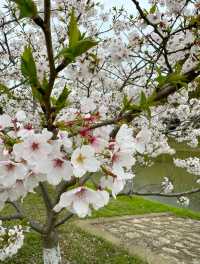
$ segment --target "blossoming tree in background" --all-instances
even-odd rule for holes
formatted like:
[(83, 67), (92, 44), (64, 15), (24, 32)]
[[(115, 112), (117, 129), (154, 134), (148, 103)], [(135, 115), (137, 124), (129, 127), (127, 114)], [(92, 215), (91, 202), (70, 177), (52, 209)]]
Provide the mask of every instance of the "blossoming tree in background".
[[(0, 174), (0, 205), (2, 210), (7, 203), (12, 205), (17, 213), (13, 215), (0, 217), (4, 221), (18, 219), (24, 221), (34, 230), (41, 234), (44, 248), (43, 252), (45, 264), (57, 264), (61, 263), (57, 228), (75, 215), (82, 218), (91, 215), (93, 209), (97, 210), (108, 204), (110, 198), (122, 193), (126, 183), (134, 183), (134, 166), (150, 166), (158, 155), (163, 154), (173, 155), (176, 151), (170, 146), (169, 139), (187, 143), (192, 147), (198, 147), (200, 106), (199, 96), (200, 92), (199, 75), (199, 18), (200, 2), (189, 0), (153, 0), (149, 1), (151, 7), (147, 10), (136, 0), (132, 0), (132, 12), (115, 8), (109, 14), (98, 1), (82, 0), (55, 1), (51, 0), (5, 0), (1, 7), (0, 40), (1, 64), (0, 80), (1, 106), (0, 127), (1, 149)], [(126, 195), (154, 195), (178, 197), (179, 202), (189, 203), (186, 196), (200, 191), (198, 185), (200, 172), (199, 159), (189, 157), (185, 160), (174, 159), (175, 165), (185, 168), (196, 176), (197, 188), (180, 193), (175, 193), (173, 185), (169, 178), (164, 178), (157, 193), (140, 193), (132, 187)], [(16, 253), (23, 243), (23, 228), (19, 225), (10, 230), (2, 226), (0, 232), (2, 244), (0, 254), (1, 260)], [(23, 199), (31, 192), (42, 197), (46, 210), (46, 220), (43, 224), (29, 217), (23, 207)]]

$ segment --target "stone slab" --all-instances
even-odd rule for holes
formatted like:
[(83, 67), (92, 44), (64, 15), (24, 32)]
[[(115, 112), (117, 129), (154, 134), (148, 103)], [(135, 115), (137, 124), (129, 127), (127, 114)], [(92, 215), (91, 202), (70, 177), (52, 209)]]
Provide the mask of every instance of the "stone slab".
[(200, 264), (200, 221), (188, 219), (189, 218), (180, 218), (175, 216), (170, 213), (161, 213), (157, 214), (139, 215), (130, 216), (101, 218), (89, 220), (81, 220), (74, 222), (81, 228), (92, 234), (103, 238), (122, 248), (126, 249), (131, 255), (136, 255), (151, 264)]

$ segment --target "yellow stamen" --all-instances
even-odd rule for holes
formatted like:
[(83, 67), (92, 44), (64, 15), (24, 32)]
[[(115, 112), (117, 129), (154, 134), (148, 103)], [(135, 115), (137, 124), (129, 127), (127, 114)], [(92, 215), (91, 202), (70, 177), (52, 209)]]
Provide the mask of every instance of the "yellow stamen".
[(78, 163), (83, 164), (85, 159), (87, 159), (81, 154), (80, 153), (76, 160), (77, 162)]

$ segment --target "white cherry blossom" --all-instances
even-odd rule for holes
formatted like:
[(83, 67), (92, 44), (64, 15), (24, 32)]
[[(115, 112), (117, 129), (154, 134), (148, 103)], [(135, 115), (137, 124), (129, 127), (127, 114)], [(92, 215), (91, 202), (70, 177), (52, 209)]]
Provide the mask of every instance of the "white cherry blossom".
[(67, 151), (70, 151), (72, 147), (72, 142), (68, 135), (68, 132), (64, 131), (60, 131), (58, 135), (60, 142), (65, 148)]
[(21, 110), (19, 110), (16, 114), (15, 116), (18, 122), (22, 122), (26, 120), (26, 115), (25, 111)]
[(79, 217), (83, 218), (91, 214), (91, 210), (90, 206), (91, 206), (96, 210), (97, 210), (107, 204), (109, 200), (109, 196), (108, 192), (99, 190), (95, 191), (86, 187), (78, 187), (62, 194), (59, 202), (54, 208), (55, 211), (58, 212), (63, 208), (67, 208), (69, 210), (73, 213), (77, 214)]
[(113, 152), (112, 157), (112, 164), (114, 168), (123, 167), (128, 168), (126, 169), (131, 169), (131, 168), (135, 163), (136, 161), (134, 157), (133, 156), (132, 152), (126, 150), (122, 150), (120, 149), (118, 150)]
[(81, 101), (81, 112), (86, 113), (93, 112), (96, 108), (96, 106), (93, 100), (90, 98), (84, 97), (86, 98), (82, 98)]
[(161, 184), (162, 188), (164, 193), (171, 193), (174, 189), (174, 187), (171, 181), (166, 177), (164, 177), (164, 179), (162, 183)]
[(100, 167), (100, 163), (95, 157), (95, 153), (93, 148), (89, 145), (83, 145), (83, 146), (76, 149), (74, 151), (72, 154), (71, 161), (72, 162), (74, 175), (77, 177), (81, 177), (87, 172), (97, 172)]
[(35, 170), (39, 172), (40, 173), (45, 173), (47, 178), (47, 180), (50, 184), (54, 185), (58, 185), (62, 180), (69, 181), (71, 178), (73, 174), (72, 166), (70, 162), (59, 157), (54, 157), (54, 158), (38, 161), (37, 162), (35, 168)]
[(133, 131), (132, 129), (127, 126), (129, 125), (123, 124), (120, 128), (116, 136), (116, 142), (121, 150), (130, 150), (132, 153), (134, 150), (134, 144), (133, 135)]
[(48, 142), (51, 138), (52, 137), (52, 133), (45, 131), (42, 132), (44, 133), (32, 134), (31, 134), (27, 137), (26, 137), (22, 143), (15, 144), (13, 148), (13, 152), (17, 160), (22, 160), (20, 159), (26, 160), (31, 163), (41, 159), (45, 159), (46, 156), (52, 151), (52, 147)]
[(110, 170), (110, 174), (107, 176), (102, 177), (100, 181), (100, 185), (103, 189), (107, 188), (112, 191), (112, 194), (114, 197), (121, 192), (124, 188), (127, 180), (133, 179), (135, 175), (134, 174), (129, 172), (125, 172), (124, 169), (120, 168), (114, 168)]
[(10, 161), (0, 161), (0, 179), (2, 183), (5, 187), (9, 187), (13, 185), (16, 181), (17, 180), (23, 180), (25, 177), (27, 173), (27, 169), (26, 168), (23, 164), (19, 163), (17, 163)]
[(136, 136), (134, 139), (134, 144), (135, 142), (134, 146), (135, 150), (141, 154), (143, 154), (144, 153), (146, 149), (146, 146), (149, 142), (150, 144), (151, 139), (151, 135), (152, 135), (151, 131), (146, 127), (144, 127)]
[(12, 127), (13, 125), (12, 120), (10, 116), (6, 114), (2, 114), (4, 115), (0, 115), (0, 130), (3, 130), (8, 127)]
[(160, 23), (161, 19), (161, 15), (157, 13), (158, 14), (152, 13), (154, 14), (149, 14), (148, 13), (147, 18), (152, 24), (156, 24)]
[(181, 206), (188, 207), (190, 203), (190, 199), (188, 197), (182, 196), (177, 199), (177, 203), (181, 205)]

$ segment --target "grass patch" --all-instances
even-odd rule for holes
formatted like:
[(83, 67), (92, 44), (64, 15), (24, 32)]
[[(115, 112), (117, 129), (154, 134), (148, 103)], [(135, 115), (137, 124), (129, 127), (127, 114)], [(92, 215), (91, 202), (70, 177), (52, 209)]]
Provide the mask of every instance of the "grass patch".
[(178, 208), (174, 207), (155, 201), (148, 200), (141, 197), (133, 196), (135, 197), (120, 196), (122, 197), (118, 197), (115, 201), (114, 199), (110, 201), (109, 205), (98, 211), (94, 212), (93, 213), (92, 218), (101, 217), (123, 216), (124, 215), (137, 215), (142, 214), (155, 213), (170, 212), (180, 217), (185, 217), (200, 220), (200, 213), (196, 212), (186, 209)]
[[(126, 251), (115, 246), (99, 237), (93, 236), (85, 232), (81, 229), (76, 226), (71, 222), (67, 227), (62, 227), (63, 235), (62, 242), (61, 246), (64, 258), (66, 257), (73, 264), (102, 264), (102, 262), (106, 264), (144, 264), (146, 263), (136, 257), (130, 256)], [(64, 255), (66, 251), (66, 256)]]
[(34, 232), (30, 233), (25, 236), (24, 246), (18, 251), (18, 253), (11, 258), (9, 258), (2, 262), (0, 260), (0, 263), (5, 264), (43, 264), (42, 259), (42, 246), (40, 236)]
[[(105, 264), (147, 264), (136, 257), (130, 256), (125, 250), (118, 248), (114, 246), (110, 243), (102, 239), (88, 234), (79, 228), (74, 225), (72, 221), (70, 223), (64, 226), (60, 229), (61, 237), (61, 249), (63, 260), (68, 260), (72, 264), (102, 264), (102, 259)], [(7, 264), (43, 264), (42, 257), (42, 249), (40, 236), (37, 233), (27, 234), (24, 247), (12, 258), (0, 263)], [(64, 261), (63, 261), (63, 264), (69, 263)]]
[[(63, 259), (67, 259), (73, 264), (99, 264), (103, 262), (106, 264), (144, 264), (146, 263), (136, 257), (130, 256), (125, 250), (121, 249), (102, 239), (91, 235), (85, 232), (75, 225), (72, 219), (71, 221), (62, 226), (60, 230), (61, 238), (61, 246), (63, 257)], [(150, 213), (171, 212), (180, 217), (187, 217), (200, 220), (200, 213), (199, 213), (184, 209), (176, 208), (153, 201), (147, 200), (140, 197), (130, 197), (120, 196), (116, 200), (112, 199), (108, 206), (100, 210), (93, 213), (92, 218), (99, 217), (107, 217), (129, 215), (136, 215)], [(40, 236), (34, 232), (27, 234), (23, 248), (12, 258), (0, 263), (7, 264), (42, 264), (42, 249)], [(44, 209), (40, 197), (30, 194), (25, 200), (24, 204), (27, 212), (39, 220), (44, 220)], [(8, 205), (2, 214), (9, 214), (12, 210)], [(12, 222), (10, 224), (14, 224), (17, 222)]]

